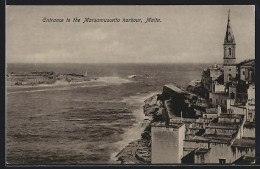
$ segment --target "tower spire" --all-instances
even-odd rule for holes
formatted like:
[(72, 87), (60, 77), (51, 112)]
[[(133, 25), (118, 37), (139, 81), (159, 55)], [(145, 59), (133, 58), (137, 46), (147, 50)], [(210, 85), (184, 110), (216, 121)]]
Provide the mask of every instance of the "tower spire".
[(230, 10), (229, 8), (228, 15), (228, 23), (230, 20)]
[(235, 44), (235, 41), (233, 33), (231, 28), (230, 21), (230, 10), (229, 8), (228, 15), (228, 19), (226, 33), (224, 41), (224, 44), (231, 43)]

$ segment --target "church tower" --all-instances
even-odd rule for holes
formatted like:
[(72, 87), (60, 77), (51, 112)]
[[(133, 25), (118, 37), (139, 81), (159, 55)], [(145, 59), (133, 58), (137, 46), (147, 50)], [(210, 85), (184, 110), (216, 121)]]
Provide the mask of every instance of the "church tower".
[(230, 9), (228, 12), (228, 20), (227, 24), (226, 33), (225, 35), (223, 47), (224, 47), (224, 64), (223, 62), (224, 68), (224, 82), (225, 84), (230, 81), (236, 77), (236, 62), (235, 51), (236, 45), (233, 33), (231, 28), (230, 21)]

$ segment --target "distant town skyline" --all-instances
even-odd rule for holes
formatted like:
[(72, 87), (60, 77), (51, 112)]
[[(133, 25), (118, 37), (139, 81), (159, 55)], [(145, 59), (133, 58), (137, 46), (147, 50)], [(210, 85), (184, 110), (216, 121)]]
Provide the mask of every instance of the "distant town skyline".
[[(223, 63), (223, 46), (227, 23), (228, 15), (228, 11), (230, 8), (230, 20), (236, 43), (236, 61), (240, 62), (246, 59), (255, 59), (255, 10), (254, 6), (238, 6), (232, 5), (218, 6), (173, 6), (169, 5), (167, 6), (7, 6), (6, 29), (6, 62), (9, 63)], [(143, 23), (126, 23), (122, 22), (114, 23), (82, 23), (85, 18), (101, 19), (124, 18), (129, 19), (131, 18), (142, 19)], [(43, 17), (50, 18), (70, 18), (71, 22), (43, 22)], [(148, 17), (160, 19), (162, 22), (144, 23)], [(80, 19), (80, 22), (73, 22), (73, 18)]]

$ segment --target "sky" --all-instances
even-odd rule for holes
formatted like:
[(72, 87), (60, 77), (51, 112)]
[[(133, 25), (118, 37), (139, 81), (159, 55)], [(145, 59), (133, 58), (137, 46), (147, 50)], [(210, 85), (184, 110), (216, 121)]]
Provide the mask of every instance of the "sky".
[[(248, 59), (255, 58), (255, 10), (254, 6), (231, 6), (227, 5), (223, 6), (179, 6), (170, 5), (162, 6), (144, 6), (7, 6), (6, 27), (6, 62), (9, 63), (223, 63), (223, 44), (227, 23), (228, 11), (230, 8), (230, 14), (231, 26), (235, 37), (236, 45), (236, 57), (238, 62)], [(142, 23), (83, 23), (84, 19), (89, 17), (98, 19), (127, 18), (138, 18), (142, 19)], [(43, 22), (44, 17), (53, 19), (58, 18), (70, 18), (71, 22)], [(155, 18), (159, 18), (162, 22), (144, 23), (148, 17)], [(72, 22), (74, 17), (80, 18), (80, 22)]]

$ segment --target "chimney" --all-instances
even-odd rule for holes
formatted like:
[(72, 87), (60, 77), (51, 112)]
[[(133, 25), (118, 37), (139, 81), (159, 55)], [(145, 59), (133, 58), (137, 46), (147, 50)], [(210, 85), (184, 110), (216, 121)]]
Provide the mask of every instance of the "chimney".
[(165, 125), (168, 126), (169, 126), (170, 120), (169, 115), (166, 109), (164, 108), (162, 108), (162, 112), (163, 120), (165, 120)]
[(169, 116), (166, 116), (165, 125), (168, 126), (169, 126), (170, 119)]
[(217, 116), (219, 117), (221, 114), (221, 107), (222, 106), (218, 105), (217, 110)]
[(181, 123), (182, 121), (182, 110), (181, 112)]

